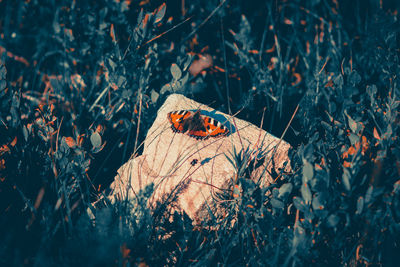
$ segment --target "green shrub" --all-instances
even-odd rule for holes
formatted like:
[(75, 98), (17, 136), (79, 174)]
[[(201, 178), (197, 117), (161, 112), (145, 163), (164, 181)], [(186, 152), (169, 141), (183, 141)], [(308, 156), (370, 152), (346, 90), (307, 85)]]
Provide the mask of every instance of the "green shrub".
[[(377, 265), (394, 266), (398, 263), (400, 233), (399, 66), (399, 4), (395, 1), (268, 1), (264, 3), (240, 1), (181, 1), (164, 3), (159, 1), (0, 1), (0, 197), (0, 265), (7, 265), (218, 265)], [(138, 195), (136, 202), (103, 203), (93, 208), (91, 203), (103, 197), (117, 170), (132, 155), (141, 154), (141, 144), (160, 106), (168, 95), (176, 91), (221, 110), (258, 124), (263, 121), (262, 128), (292, 143), (290, 173), (271, 173), (277, 181), (264, 189), (258, 185), (259, 177), (251, 177), (253, 162), (249, 148), (226, 155), (237, 170), (238, 176), (228, 191), (220, 195), (226, 215), (212, 217), (201, 227), (193, 227), (188, 216), (175, 213), (173, 223), (166, 219), (173, 209), (175, 198), (159, 204), (155, 212), (150, 212), (145, 204), (153, 189), (149, 187)], [(199, 57), (209, 55), (213, 65), (195, 76), (190, 75), (190, 64), (198, 64)], [(87, 216), (88, 207), (93, 211), (94, 221)]]

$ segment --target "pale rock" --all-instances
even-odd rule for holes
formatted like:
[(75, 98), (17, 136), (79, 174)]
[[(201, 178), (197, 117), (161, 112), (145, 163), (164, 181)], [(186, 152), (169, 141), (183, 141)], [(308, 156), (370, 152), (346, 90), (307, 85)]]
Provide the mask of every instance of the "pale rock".
[[(196, 222), (200, 222), (208, 211), (205, 206), (215, 202), (215, 193), (232, 188), (228, 188), (236, 177), (235, 169), (226, 157), (232, 158), (233, 148), (238, 152), (248, 147), (256, 154), (260, 151), (266, 151), (265, 163), (253, 172), (252, 177), (259, 177), (262, 173), (261, 185), (266, 186), (272, 182), (272, 178), (266, 170), (273, 168), (279, 173), (279, 169), (285, 168), (285, 171), (289, 171), (288, 151), (290, 147), (288, 143), (247, 122), (216, 111), (209, 107), (178, 94), (173, 94), (168, 97), (164, 104), (159, 110), (156, 118), (145, 139), (143, 154), (130, 160), (121, 167), (111, 187), (112, 191), (110, 198), (116, 200), (132, 199), (147, 185), (154, 183), (154, 192), (149, 201), (149, 206), (153, 208), (155, 201), (178, 192), (178, 207), (187, 213), (189, 217)], [(169, 112), (179, 110), (196, 110), (198, 109), (213, 112), (219, 116), (223, 115), (236, 130), (227, 136), (211, 137), (206, 140), (199, 140), (182, 133), (174, 133), (167, 118)], [(270, 155), (274, 155), (272, 161)]]

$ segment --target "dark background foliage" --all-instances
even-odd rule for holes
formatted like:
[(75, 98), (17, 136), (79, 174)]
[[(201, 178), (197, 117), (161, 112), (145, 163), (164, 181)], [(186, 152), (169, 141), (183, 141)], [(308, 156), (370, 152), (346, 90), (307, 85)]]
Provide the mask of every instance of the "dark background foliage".
[[(169, 265), (306, 265), (395, 266), (399, 261), (400, 219), (399, 70), (399, 1), (360, 0), (266, 1), (217, 0), (177, 1), (39, 1), (3, 1), (0, 7), (0, 265), (124, 265), (128, 264)], [(253, 123), (280, 137), (288, 125), (284, 138), (294, 147), (290, 154), (293, 173), (276, 173), (277, 182), (263, 189), (248, 177), (249, 149), (228, 156), (240, 175), (225, 207), (227, 214), (194, 228), (187, 217), (176, 214), (172, 223), (164, 218), (173, 203), (161, 203), (154, 213), (150, 213), (145, 203), (153, 188), (141, 192), (135, 203), (122, 202), (94, 209), (90, 203), (102, 197), (119, 167), (133, 155), (141, 153), (141, 145), (158, 109), (168, 95), (177, 92)], [(87, 207), (92, 207), (95, 224), (86, 214)]]

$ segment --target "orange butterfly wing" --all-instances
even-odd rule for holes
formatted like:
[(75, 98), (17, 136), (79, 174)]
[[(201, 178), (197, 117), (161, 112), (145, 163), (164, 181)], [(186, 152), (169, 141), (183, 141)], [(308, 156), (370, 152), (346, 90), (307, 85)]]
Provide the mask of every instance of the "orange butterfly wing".
[(182, 133), (184, 131), (182, 122), (186, 119), (191, 116), (192, 112), (183, 110), (179, 111), (176, 111), (168, 113), (167, 117), (171, 124), (171, 127), (174, 132), (178, 132)]
[[(207, 139), (210, 137), (216, 137), (221, 135), (225, 136), (225, 135), (229, 134), (229, 130), (222, 124), (218, 121), (210, 117), (205, 115), (200, 115), (203, 122), (205, 130), (196, 130), (192, 129), (187, 132), (188, 135), (197, 139)], [(180, 110), (181, 111), (176, 111), (168, 113), (168, 120), (170, 121), (172, 130), (175, 132), (184, 133), (184, 121), (194, 114), (190, 111)]]
[(200, 131), (190, 130), (189, 132), (188, 130), (188, 135), (197, 139), (205, 139), (209, 138), (210, 135), (206, 134), (208, 133), (204, 131)]
[(222, 135), (226, 135), (229, 134), (229, 131), (227, 127), (226, 127), (218, 121), (210, 117), (206, 116), (204, 116), (204, 125), (208, 132), (208, 136), (215, 137)]
[(200, 131), (190, 130), (187, 134), (197, 139), (207, 139), (210, 137), (215, 137), (223, 135), (224, 136), (228, 134), (229, 134), (229, 130), (222, 124), (218, 121), (208, 116), (204, 115), (202, 115), (203, 122), (205, 127), (206, 131)]

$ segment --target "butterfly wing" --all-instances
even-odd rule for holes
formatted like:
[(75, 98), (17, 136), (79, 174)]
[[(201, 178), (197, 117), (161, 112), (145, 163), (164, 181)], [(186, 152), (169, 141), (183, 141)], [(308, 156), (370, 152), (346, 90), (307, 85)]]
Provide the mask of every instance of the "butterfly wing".
[(229, 134), (229, 131), (227, 127), (226, 127), (221, 123), (219, 121), (207, 116), (204, 116), (204, 124), (207, 131), (207, 134), (212, 137), (216, 137), (222, 135), (224, 136)]
[(198, 118), (194, 118), (197, 113), (191, 111), (185, 110), (181, 110), (179, 111), (175, 111), (168, 113), (167, 117), (171, 124), (171, 127), (174, 132), (182, 133), (187, 132), (188, 135), (199, 140), (203, 139), (207, 139), (210, 137), (224, 136), (229, 134), (228, 128), (226, 127), (217, 120), (205, 115), (199, 115), (202, 116)]
[(179, 111), (175, 111), (168, 113), (167, 117), (171, 124), (171, 127), (174, 132), (178, 132), (182, 133), (184, 132), (183, 121), (192, 115), (192, 112), (190, 111), (185, 110), (181, 110)]
[(189, 135), (195, 138), (200, 139), (206, 139), (210, 137), (215, 137), (223, 135), (224, 136), (228, 134), (229, 130), (222, 124), (218, 121), (208, 116), (202, 115), (203, 122), (205, 130), (196, 130), (198, 131), (193, 130), (189, 131), (188, 134)]
[(204, 140), (210, 137), (204, 130), (189, 130), (188, 133), (188, 135), (195, 138), (199, 140), (204, 139)]

